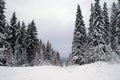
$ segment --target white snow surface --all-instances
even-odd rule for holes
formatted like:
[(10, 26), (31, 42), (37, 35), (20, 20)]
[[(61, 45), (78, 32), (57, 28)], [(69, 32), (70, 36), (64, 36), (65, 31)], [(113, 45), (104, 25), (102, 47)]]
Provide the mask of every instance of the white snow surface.
[(0, 80), (120, 80), (120, 64), (110, 64), (102, 62), (96, 62), (98, 63), (91, 64), (80, 66), (75, 65), (73, 66), (66, 67), (50, 66), (31, 67), (13, 67), (15, 68), (11, 67), (0, 67)]

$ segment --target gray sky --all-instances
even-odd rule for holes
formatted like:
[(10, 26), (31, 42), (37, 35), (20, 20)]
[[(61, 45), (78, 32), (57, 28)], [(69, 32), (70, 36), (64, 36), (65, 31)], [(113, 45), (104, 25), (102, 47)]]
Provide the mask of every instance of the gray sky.
[[(74, 27), (76, 14), (77, 4), (80, 4), (82, 11), (85, 23), (87, 28), (88, 28), (89, 24), (89, 20), (90, 10), (91, 2), (94, 2), (94, 0), (6, 0), (6, 10), (7, 20), (9, 21), (13, 12), (15, 11), (17, 16), (20, 21), (24, 20), (27, 23), (32, 22), (30, 21), (34, 19), (38, 29), (38, 37), (44, 41), (42, 42), (45, 42), (49, 40), (51, 42), (54, 49), (60, 52), (61, 56), (65, 58), (66, 57), (68, 56), (71, 51), (71, 46), (72, 42), (73, 34)], [(102, 5), (104, 1), (106, 1), (108, 4), (109, 9), (110, 7), (111, 6), (113, 1), (117, 1), (118, 0), (101, 0), (101, 3)]]

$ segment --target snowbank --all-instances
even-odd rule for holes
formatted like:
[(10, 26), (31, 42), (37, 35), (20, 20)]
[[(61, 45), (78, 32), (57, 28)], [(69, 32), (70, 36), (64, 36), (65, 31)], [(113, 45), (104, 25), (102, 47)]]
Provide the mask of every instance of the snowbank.
[(21, 67), (17, 68), (5, 67), (0, 67), (0, 80), (120, 80), (120, 64), (109, 64), (102, 62), (97, 62), (99, 63), (90, 64), (82, 66), (76, 66), (78, 65), (74, 66), (65, 67), (61, 68), (63, 67), (53, 66), (49, 66), (33, 67)]

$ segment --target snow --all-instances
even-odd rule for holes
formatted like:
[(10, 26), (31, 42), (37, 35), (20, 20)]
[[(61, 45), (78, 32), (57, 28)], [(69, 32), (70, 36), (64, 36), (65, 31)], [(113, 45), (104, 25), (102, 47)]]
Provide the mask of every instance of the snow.
[(96, 62), (98, 63), (91, 64), (80, 66), (75, 65), (73, 66), (65, 67), (53, 66), (49, 66), (33, 67), (13, 67), (15, 68), (11, 67), (0, 67), (0, 80), (120, 80), (120, 64), (110, 64), (102, 62)]

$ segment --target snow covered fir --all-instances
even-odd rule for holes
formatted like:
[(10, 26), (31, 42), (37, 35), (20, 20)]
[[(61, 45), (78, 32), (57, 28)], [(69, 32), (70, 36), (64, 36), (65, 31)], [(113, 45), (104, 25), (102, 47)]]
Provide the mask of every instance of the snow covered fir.
[[(120, 59), (120, 25), (120, 0), (118, 0), (118, 3), (113, 3), (111, 10), (111, 13), (108, 12), (107, 4), (106, 1), (103, 5), (103, 8), (101, 8), (100, 4), (100, 0), (95, 0), (95, 1), (94, 5), (92, 2), (91, 7), (91, 13), (89, 21), (89, 24), (88, 33), (86, 33), (86, 28), (83, 19), (82, 12), (79, 5), (78, 6), (77, 10), (75, 26), (73, 38), (72, 47), (72, 51), (69, 58), (69, 64), (80, 64), (80, 65), (92, 63), (99, 61), (102, 61), (114, 63), (119, 63)], [(109, 14), (111, 14), (110, 17), (109, 19)]]
[(32, 22), (27, 25), (26, 26), (24, 22), (21, 22), (17, 19), (15, 11), (13, 14), (11, 18), (10, 23), (7, 23), (6, 19), (5, 18), (6, 16), (4, 15), (5, 11), (5, 2), (4, 0), (0, 0), (0, 32), (0, 65), (3, 66), (39, 66), (44, 64), (61, 65), (60, 60), (59, 52), (55, 51), (52, 47), (51, 43), (48, 40), (47, 44), (45, 44), (41, 41), (43, 40), (38, 39), (37, 34), (37, 29), (34, 20), (32, 20)]
[[(73, 41), (70, 43), (72, 44), (71, 48), (71, 52), (68, 59), (64, 60), (60, 57), (60, 53), (54, 49), (53, 48), (51, 43), (49, 40), (46, 44), (42, 39), (39, 39), (38, 34), (37, 27), (35, 21), (33, 20), (28, 24), (25, 23), (23, 19), (22, 23), (17, 17), (15, 11), (11, 17), (10, 21), (6, 20), (5, 9), (6, 9), (4, 0), (0, 0), (0, 80), (38, 80), (42, 79), (43, 80), (120, 80), (120, 26), (120, 0), (117, 0), (117, 2), (113, 2), (110, 12), (106, 2), (105, 1), (103, 5), (100, 5), (100, 0), (95, 0), (94, 3), (91, 3), (91, 7), (89, 21), (89, 26), (88, 30), (83, 19), (82, 9), (78, 3), (77, 8), (76, 18), (73, 36)], [(112, 74), (115, 73), (114, 75)]]

